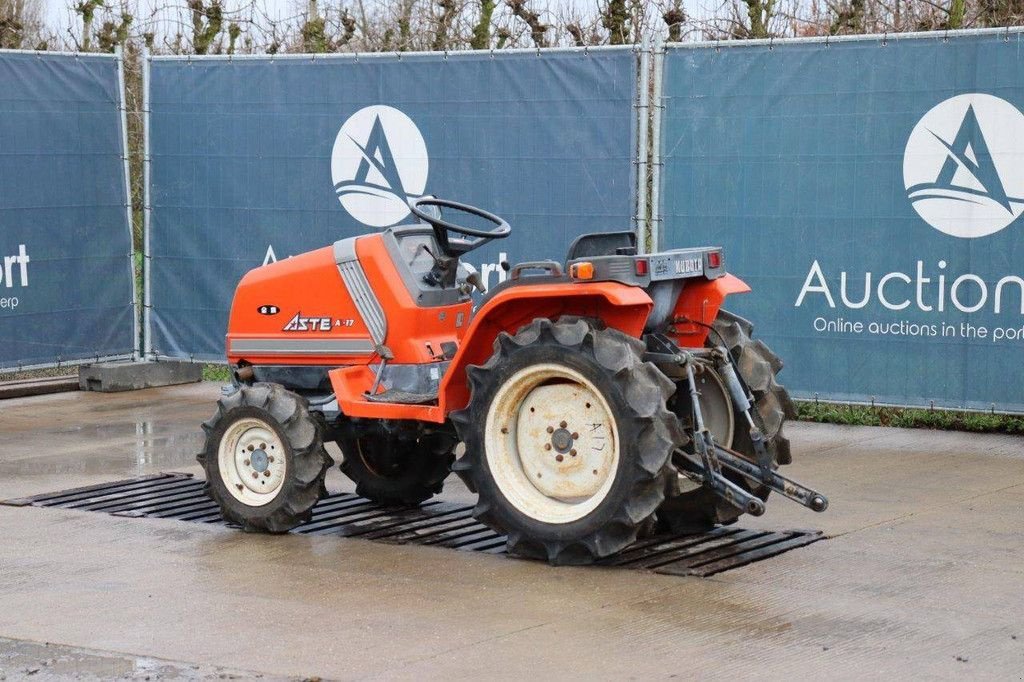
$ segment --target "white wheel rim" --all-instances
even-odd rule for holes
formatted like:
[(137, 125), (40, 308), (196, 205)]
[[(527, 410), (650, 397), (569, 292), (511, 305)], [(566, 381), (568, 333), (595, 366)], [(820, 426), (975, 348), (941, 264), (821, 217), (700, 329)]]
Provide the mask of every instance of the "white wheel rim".
[(219, 473), (226, 488), (232, 496), (244, 504), (255, 507), (267, 504), (276, 498), (284, 484), (287, 468), (284, 444), (275, 431), (267, 422), (252, 416), (238, 420), (229, 426), (220, 441), (218, 456)]
[(596, 509), (607, 496), (616, 478), (620, 455), (617, 424), (613, 412), (601, 392), (579, 372), (559, 364), (547, 363), (528, 367), (517, 372), (500, 387), (489, 406), (485, 431), (485, 452), (489, 470), (501, 493), (517, 510), (534, 519), (548, 524), (564, 524), (580, 519)]

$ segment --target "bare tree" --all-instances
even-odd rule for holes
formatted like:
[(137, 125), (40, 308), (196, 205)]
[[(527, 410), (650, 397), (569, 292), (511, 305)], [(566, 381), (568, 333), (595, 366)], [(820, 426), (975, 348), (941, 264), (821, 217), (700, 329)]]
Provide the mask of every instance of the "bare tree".
[(477, 21), (473, 29), (473, 34), (470, 46), (472, 49), (479, 50), (490, 48), (490, 31), (493, 14), (496, 7), (496, 0), (480, 0), (480, 10)]
[(1019, 25), (1024, 21), (1024, 0), (979, 0), (978, 5), (978, 23), (984, 27)]
[(527, 7), (527, 0), (506, 0), (506, 5), (514, 16), (526, 24), (529, 28), (530, 35), (534, 46), (541, 48), (550, 46), (546, 35), (550, 27), (541, 20), (540, 14)]
[(74, 8), (77, 14), (81, 17), (82, 23), (82, 36), (80, 45), (80, 49), (87, 52), (91, 50), (93, 33), (93, 24), (97, 10), (103, 7), (103, 0), (82, 0), (76, 4)]
[(303, 52), (318, 53), (333, 51), (333, 44), (326, 32), (326, 22), (319, 10), (317, 0), (308, 0), (306, 18), (301, 29), (301, 44)]
[(1021, 25), (1024, 21), (1024, 0), (721, 0), (705, 14), (679, 0), (400, 0), (299, 0), (293, 17), (268, 12), (263, 0), (159, 0), (140, 14), (138, 0), (63, 0), (73, 20), (65, 35), (59, 35), (39, 19), (42, 0), (0, 0), (0, 48), (67, 46), (85, 51), (147, 46), (155, 50), (175, 53), (302, 52), (497, 49), (526, 46), (636, 44), (662, 26), (671, 42), (697, 38), (730, 39), (875, 33)]
[(865, 0), (850, 0), (832, 8), (834, 16), (828, 31), (831, 35), (864, 33), (865, 27)]
[(192, 35), (192, 46), (195, 53), (201, 55), (209, 53), (215, 46), (214, 42), (220, 34), (223, 26), (223, 8), (220, 0), (209, 0), (209, 4), (204, 3), (204, 0), (186, 0), (191, 15)]
[(749, 22), (746, 34), (741, 36), (756, 39), (770, 37), (769, 27), (775, 11), (776, 0), (743, 0), (746, 6)]
[(601, 12), (601, 24), (608, 31), (609, 43), (613, 45), (620, 45), (629, 42), (630, 32), (630, 18), (626, 0), (606, 0)]
[(44, 25), (41, 18), (42, 10), (42, 4), (40, 0), (0, 0), (0, 48), (7, 49), (18, 49), (43, 46), (44, 50), (46, 40), (43, 36)]
[(433, 50), (438, 51), (448, 50), (452, 47), (450, 41), (450, 32), (455, 21), (458, 11), (458, 7), (457, 0), (435, 0), (440, 12), (436, 17), (436, 26), (432, 48)]
[(682, 5), (682, 0), (672, 0), (671, 4), (662, 10), (661, 17), (668, 29), (668, 40), (671, 42), (681, 42), (683, 35), (683, 28), (686, 22), (687, 17)]

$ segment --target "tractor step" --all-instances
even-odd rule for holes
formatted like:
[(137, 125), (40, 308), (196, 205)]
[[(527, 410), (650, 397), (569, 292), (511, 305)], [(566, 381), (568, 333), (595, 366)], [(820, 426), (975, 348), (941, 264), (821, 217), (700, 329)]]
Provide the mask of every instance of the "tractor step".
[[(294, 533), (360, 538), (391, 544), (414, 544), (505, 555), (505, 538), (472, 518), (473, 506), (432, 500), (419, 507), (384, 507), (352, 494), (342, 493), (328, 496), (314, 507), (312, 521), (295, 529)], [(808, 530), (773, 531), (744, 529), (732, 525), (695, 535), (662, 534), (640, 540), (619, 553), (600, 561), (599, 565), (652, 571), (659, 574), (706, 577), (763, 560), (824, 539), (822, 531)], [(203, 481), (186, 474), (164, 473), (2, 502), (7, 505), (45, 507), (97, 512), (118, 516), (156, 518), (211, 524), (223, 524), (218, 506), (203, 493)]]
[(366, 395), (366, 399), (371, 402), (382, 403), (416, 405), (437, 404), (437, 393), (416, 393), (393, 389), (389, 389), (379, 393)]

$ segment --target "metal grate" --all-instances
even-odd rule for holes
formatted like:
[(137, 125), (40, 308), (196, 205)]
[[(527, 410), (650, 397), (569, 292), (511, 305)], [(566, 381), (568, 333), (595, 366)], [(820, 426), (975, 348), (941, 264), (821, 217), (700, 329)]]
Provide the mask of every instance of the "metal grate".
[[(472, 506), (433, 500), (415, 508), (381, 506), (352, 494), (331, 494), (317, 504), (310, 522), (295, 529), (294, 533), (363, 538), (387, 543), (424, 545), (505, 555), (505, 538), (473, 519)], [(660, 574), (709, 576), (775, 556), (823, 539), (821, 531), (792, 530), (788, 531), (746, 530), (729, 525), (698, 535), (661, 535), (640, 540), (622, 552), (602, 561), (601, 565), (653, 571)], [(165, 473), (2, 502), (14, 506), (54, 507), (106, 513), (119, 516), (160, 518), (202, 523), (223, 523), (217, 506), (202, 490), (203, 482), (185, 474)]]

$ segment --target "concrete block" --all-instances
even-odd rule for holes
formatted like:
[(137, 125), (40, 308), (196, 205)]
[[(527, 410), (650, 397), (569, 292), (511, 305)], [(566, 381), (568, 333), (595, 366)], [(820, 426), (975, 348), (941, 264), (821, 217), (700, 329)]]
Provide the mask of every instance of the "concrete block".
[(198, 382), (202, 380), (202, 365), (194, 363), (170, 361), (150, 362), (111, 362), (82, 365), (79, 369), (79, 385), (82, 390), (105, 392), (116, 392)]

